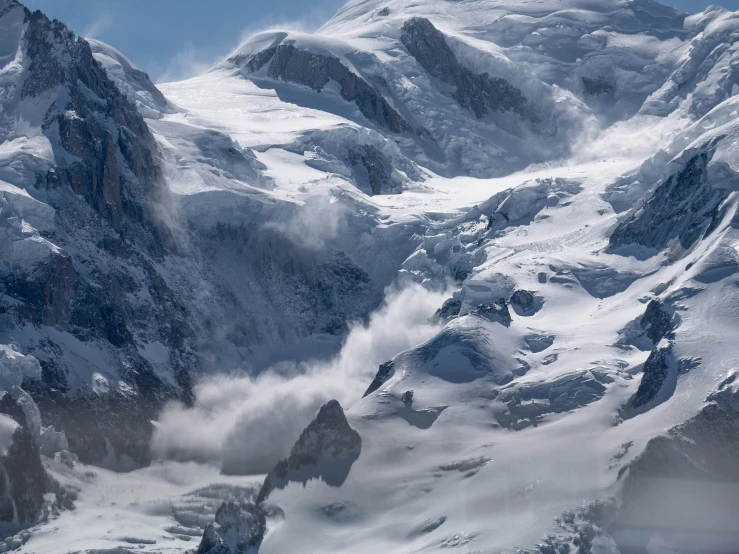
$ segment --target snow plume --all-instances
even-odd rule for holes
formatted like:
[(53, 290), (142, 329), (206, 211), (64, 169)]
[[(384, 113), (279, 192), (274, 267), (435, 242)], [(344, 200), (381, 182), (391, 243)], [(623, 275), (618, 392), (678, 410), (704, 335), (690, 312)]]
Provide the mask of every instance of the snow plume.
[(310, 250), (323, 250), (327, 243), (338, 237), (341, 231), (345, 226), (349, 208), (329, 192), (308, 197), (303, 206), (297, 207), (286, 221), (268, 221), (264, 227), (276, 231), (300, 246)]
[(352, 325), (339, 354), (331, 361), (302, 364), (279, 364), (254, 377), (246, 376), (220, 375), (203, 380), (195, 389), (196, 401), (191, 409), (175, 403), (167, 407), (156, 424), (152, 445), (153, 456), (162, 459), (220, 463), (224, 473), (255, 474), (268, 472), (276, 461), (288, 454), (292, 445), (323, 403), (335, 397), (347, 408), (360, 399), (380, 365), (400, 352), (431, 338), (438, 330), (437, 326), (429, 322), (429, 318), (443, 302), (445, 295), (414, 284), (401, 290), (393, 289), (387, 292), (385, 302), (370, 318), (366, 325), (359, 323)]
[(92, 39), (97, 38), (100, 36), (111, 27), (113, 23), (113, 17), (109, 14), (102, 14), (88, 24), (82, 33), (83, 37)]
[(261, 18), (252, 24), (243, 28), (240, 33), (240, 43), (245, 42), (253, 36), (263, 32), (276, 31), (293, 31), (310, 33), (314, 32), (322, 26), (336, 11), (337, 4), (335, 0), (328, 0), (318, 1), (314, 0), (308, 9), (302, 12), (299, 19), (291, 18), (270, 16)]
[(199, 49), (188, 43), (181, 48), (167, 63), (156, 80), (156, 84), (184, 80), (196, 76), (205, 72), (217, 62), (219, 58), (217, 54), (203, 49)]

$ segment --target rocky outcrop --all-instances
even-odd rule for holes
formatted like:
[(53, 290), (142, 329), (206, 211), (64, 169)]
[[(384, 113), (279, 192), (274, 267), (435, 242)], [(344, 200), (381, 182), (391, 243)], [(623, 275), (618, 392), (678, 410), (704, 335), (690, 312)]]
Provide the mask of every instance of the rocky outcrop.
[(84, 197), (94, 210), (120, 232), (126, 232), (128, 218), (146, 225), (163, 235), (167, 230), (158, 226), (154, 216), (154, 203), (164, 194), (154, 140), (146, 124), (134, 105), (117, 88), (94, 58), (89, 43), (77, 38), (59, 21), (51, 21), (39, 11), (27, 12), (27, 29), (23, 39), (23, 50), (29, 61), (28, 75), (21, 91), (21, 98), (35, 98), (57, 87), (65, 87), (68, 93), (61, 105), (53, 101), (44, 118), (43, 131), (63, 149), (54, 169), (39, 177), (39, 182), (48, 188), (71, 187), (74, 193)]
[(654, 345), (658, 344), (662, 339), (669, 336), (674, 329), (675, 324), (673, 316), (659, 300), (656, 299), (651, 301), (648, 305), (644, 315), (640, 321), (640, 325), (646, 336), (651, 340)]
[(512, 294), (510, 300), (510, 304), (517, 315), (527, 317), (532, 316), (538, 312), (542, 308), (543, 302), (542, 298), (534, 292), (517, 288)]
[(283, 488), (291, 481), (306, 482), (311, 479), (320, 478), (331, 486), (340, 486), (347, 477), (353, 463), (359, 456), (361, 449), (361, 437), (349, 424), (342, 408), (337, 400), (332, 400), (323, 406), (316, 417), (303, 432), (291, 450), (289, 456), (277, 463), (274, 469), (267, 476), (257, 499), (258, 504), (263, 502), (275, 488)]
[(707, 180), (706, 169), (710, 156), (706, 151), (692, 156), (685, 161), (681, 169), (668, 177), (658, 186), (643, 205), (639, 206), (620, 222), (609, 239), (610, 247), (616, 249), (631, 245), (639, 245), (660, 250), (664, 249), (675, 240), (675, 255), (679, 257), (685, 251), (691, 248), (698, 240), (711, 233), (720, 221), (722, 213), (720, 207), (729, 194), (727, 190), (714, 189)]
[(13, 531), (27, 527), (35, 523), (41, 514), (44, 503), (44, 495), (46, 491), (47, 477), (41, 461), (38, 446), (22, 405), (9, 392), (0, 392), (0, 414), (4, 414), (19, 424), (12, 436), (12, 443), (4, 456), (0, 457), (0, 467), (2, 474), (0, 481), (0, 523), (4, 532)]
[(664, 339), (673, 340), (675, 330), (679, 324), (680, 320), (679, 316), (675, 313), (675, 309), (671, 302), (664, 302), (659, 299), (654, 299), (649, 302), (643, 316), (631, 321), (619, 332), (620, 338), (616, 345), (620, 347), (627, 348), (634, 346), (644, 351), (651, 351)]
[(512, 320), (508, 306), (505, 301), (502, 299), (498, 302), (480, 305), (471, 313), (475, 315), (491, 322), (495, 322), (507, 327), (511, 324)]
[[(186, 397), (189, 391), (189, 370), (194, 366), (184, 340), (193, 335), (182, 304), (159, 273), (163, 258), (175, 250), (171, 232), (160, 215), (167, 198), (156, 143), (137, 107), (118, 88), (95, 59), (88, 43), (78, 38), (61, 23), (11, 1), (6, 16), (24, 24), (16, 46), (24, 61), (20, 86), (4, 88), (2, 118), (14, 119), (19, 105), (34, 105), (39, 110), (37, 130), (48, 140), (54, 158), (41, 162), (20, 156), (17, 164), (30, 170), (14, 177), (13, 185), (27, 192), (29, 209), (12, 209), (19, 195), (4, 198), (8, 214), (39, 230), (34, 242), (45, 245), (45, 256), (6, 258), (3, 251), (0, 272), (0, 313), (6, 318), (0, 336), (3, 342), (17, 342), (25, 349), (31, 349), (41, 365), (40, 379), (24, 385), (40, 408), (43, 423), (65, 432), (71, 446), (86, 463), (99, 463), (113, 451), (139, 463), (147, 462), (150, 421), (166, 400)], [(69, 382), (77, 370), (68, 352), (69, 345), (78, 341), (92, 352), (99, 351), (100, 367), (84, 369), (115, 374), (124, 392), (108, 395), (91, 389), (95, 383)], [(157, 336), (149, 339), (169, 348), (177, 387), (166, 382), (140, 353), (136, 341), (155, 324)], [(32, 335), (18, 331), (32, 328)]]
[(444, 322), (444, 323), (458, 316), (462, 307), (462, 299), (455, 296), (446, 300), (442, 306), (434, 315), (434, 321)]
[(676, 385), (678, 365), (673, 355), (671, 343), (656, 348), (652, 351), (643, 367), (643, 376), (637, 391), (628, 402), (623, 411), (623, 416), (628, 417), (639, 413), (645, 409), (664, 401), (672, 395)]
[(534, 109), (520, 90), (505, 80), (485, 73), (478, 74), (461, 65), (456, 56), (447, 43), (443, 34), (426, 18), (412, 18), (404, 23), (401, 33), (401, 41), (408, 51), (430, 75), (455, 88), (454, 97), (461, 106), (473, 112), (479, 120), (490, 113), (511, 111), (523, 118), (531, 120), (537, 119)]
[(531, 312), (534, 308), (535, 298), (534, 294), (529, 291), (519, 289), (514, 292), (511, 297), (510, 301), (512, 305), (516, 307), (523, 312)]
[(256, 53), (246, 64), (246, 68), (252, 73), (261, 70), (268, 62), (267, 75), (272, 78), (307, 86), (319, 93), (331, 80), (339, 84), (342, 99), (356, 104), (360, 111), (366, 118), (384, 129), (397, 134), (411, 132), (411, 126), (388, 102), (378, 90), (343, 64), (339, 58), (333, 56), (313, 53), (288, 44), (282, 44)]
[(64, 431), (69, 448), (83, 463), (100, 465), (117, 470), (129, 470), (148, 464), (151, 460), (150, 442), (153, 429), (152, 421), (156, 420), (162, 407), (168, 400), (178, 398), (178, 392), (160, 383), (139, 385), (140, 393), (126, 394), (117, 390), (96, 393), (90, 392), (74, 395), (64, 393), (46, 386), (40, 386), (28, 389), (42, 413), (43, 423)]
[(376, 375), (363, 396), (364, 398), (377, 390), (394, 375), (394, 366), (392, 360), (380, 365)]
[(259, 507), (252, 503), (245, 501), (232, 501), (225, 502), (220, 506), (215, 515), (215, 523), (208, 523), (196, 554), (246, 554), (253, 548), (258, 547), (262, 540), (266, 529), (266, 522), (265, 515)]
[(362, 145), (355, 149), (350, 151), (348, 159), (354, 170), (354, 178), (360, 188), (374, 195), (393, 193), (399, 193), (402, 189), (402, 183), (393, 180), (393, 169), (386, 157), (375, 147), (368, 145)]

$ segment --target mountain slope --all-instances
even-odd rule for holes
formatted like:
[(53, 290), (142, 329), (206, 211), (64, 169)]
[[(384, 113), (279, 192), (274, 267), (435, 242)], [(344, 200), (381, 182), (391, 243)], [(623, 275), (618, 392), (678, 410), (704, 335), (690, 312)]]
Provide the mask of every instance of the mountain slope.
[[(43, 378), (24, 381), (40, 408), (44, 425), (63, 430), (80, 462), (59, 453), (43, 462), (56, 481), (80, 492), (77, 512), (65, 511), (51, 526), (34, 528), (22, 551), (183, 552), (205, 533), (202, 549), (272, 552), (625, 552), (732, 552), (736, 503), (715, 491), (737, 483), (730, 461), (736, 446), (737, 252), (736, 91), (733, 61), (739, 18), (717, 7), (689, 16), (649, 0), (351, 1), (315, 34), (276, 30), (255, 35), (204, 75), (156, 87), (123, 54), (102, 43), (77, 40), (62, 26), (7, 0), (2, 5), (2, 157), (2, 342), (40, 360)], [(163, 460), (123, 476), (85, 464), (128, 469), (150, 463), (151, 448)], [(268, 469), (275, 464), (260, 495), (262, 476), (226, 477)], [(397, 289), (417, 291), (413, 307)]]

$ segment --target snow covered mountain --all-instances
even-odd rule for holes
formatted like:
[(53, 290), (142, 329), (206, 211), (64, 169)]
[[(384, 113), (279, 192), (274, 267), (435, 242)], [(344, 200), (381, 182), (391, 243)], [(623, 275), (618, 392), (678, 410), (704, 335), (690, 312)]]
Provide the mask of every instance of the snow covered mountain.
[(12, 0), (0, 0), (0, 419), (2, 549), (51, 552), (371, 552), (612, 553), (735, 552), (739, 440), (737, 371), (739, 304), (738, 169), (739, 15), (717, 7), (689, 16), (650, 0), (352, 0), (314, 34), (272, 29), (251, 37), (213, 69), (189, 80), (157, 86), (122, 53), (99, 41), (78, 39), (61, 24)]

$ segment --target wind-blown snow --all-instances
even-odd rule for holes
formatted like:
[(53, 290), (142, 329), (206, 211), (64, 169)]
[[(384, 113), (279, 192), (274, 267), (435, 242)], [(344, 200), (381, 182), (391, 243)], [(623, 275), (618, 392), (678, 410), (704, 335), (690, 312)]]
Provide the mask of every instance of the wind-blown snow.
[(225, 473), (246, 474), (268, 473), (278, 460), (286, 456), (305, 425), (321, 405), (333, 397), (350, 404), (359, 398), (381, 363), (401, 352), (431, 337), (439, 327), (428, 320), (443, 300), (443, 294), (429, 292), (416, 284), (400, 291), (390, 291), (383, 306), (371, 316), (367, 324), (356, 323), (350, 330), (339, 353), (326, 361), (280, 362), (255, 377), (224, 375), (207, 378), (195, 388), (195, 404), (191, 409), (177, 404), (165, 410), (157, 424), (152, 444), (153, 452), (161, 458), (220, 463)]

